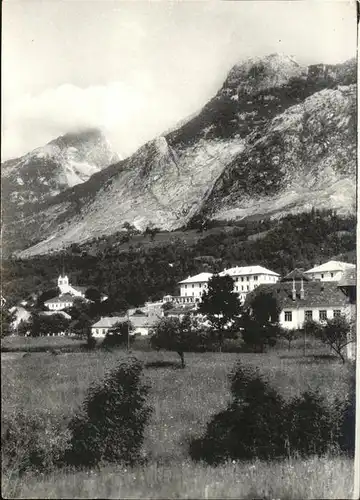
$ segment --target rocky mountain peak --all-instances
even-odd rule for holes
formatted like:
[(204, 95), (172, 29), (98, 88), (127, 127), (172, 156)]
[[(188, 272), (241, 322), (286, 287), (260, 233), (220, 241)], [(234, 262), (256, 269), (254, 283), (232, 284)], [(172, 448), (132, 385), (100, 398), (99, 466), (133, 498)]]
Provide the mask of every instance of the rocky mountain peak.
[(114, 163), (119, 161), (119, 156), (112, 149), (104, 134), (99, 129), (91, 128), (69, 133), (59, 137), (19, 158), (4, 162), (1, 166), (1, 173), (3, 184), (2, 194), (5, 205), (9, 205), (9, 210), (15, 210), (27, 203), (41, 202), (58, 194), (64, 190), (86, 181), (94, 174)]
[(231, 92), (239, 94), (248, 94), (257, 92), (268, 88), (279, 87), (285, 84), (292, 78), (297, 78), (306, 75), (306, 68), (301, 67), (292, 57), (276, 53), (263, 57), (251, 58), (239, 64), (236, 64), (230, 71), (220, 92), (225, 93)]

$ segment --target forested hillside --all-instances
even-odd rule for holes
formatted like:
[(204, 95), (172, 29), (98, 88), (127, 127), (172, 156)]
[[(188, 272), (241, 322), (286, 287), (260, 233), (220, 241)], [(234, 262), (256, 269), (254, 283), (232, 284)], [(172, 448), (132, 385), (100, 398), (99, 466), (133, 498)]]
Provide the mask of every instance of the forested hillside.
[(147, 300), (157, 299), (168, 293), (178, 293), (177, 282), (189, 275), (204, 271), (215, 272), (230, 266), (260, 264), (282, 274), (296, 267), (308, 268), (335, 257), (355, 262), (356, 231), (356, 220), (354, 216), (341, 217), (330, 211), (312, 211), (308, 213), (290, 215), (279, 221), (268, 220), (226, 223), (226, 225), (212, 222), (212, 226), (205, 230), (184, 229), (184, 231), (133, 236), (131, 231), (90, 241), (84, 246), (74, 245), (60, 253), (28, 259), (11, 259), (3, 262), (3, 294), (11, 304), (39, 292), (53, 288), (60, 272), (64, 269), (73, 284), (94, 286), (109, 295), (113, 309), (117, 310), (127, 304), (136, 306)]

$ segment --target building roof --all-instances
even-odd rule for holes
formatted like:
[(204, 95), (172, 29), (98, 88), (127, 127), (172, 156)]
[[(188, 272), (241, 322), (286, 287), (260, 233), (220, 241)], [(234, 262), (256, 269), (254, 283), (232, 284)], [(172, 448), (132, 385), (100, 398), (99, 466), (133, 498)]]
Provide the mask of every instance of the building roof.
[(260, 285), (253, 291), (248, 294), (245, 300), (244, 307), (249, 307), (252, 298), (261, 291), (267, 291), (277, 298), (281, 309), (295, 309), (305, 307), (310, 309), (316, 307), (344, 307), (347, 303), (347, 298), (340, 290), (337, 282), (322, 282), (314, 281), (304, 282), (304, 299), (300, 299), (300, 286), (297, 282), (296, 289), (296, 299), (292, 300), (292, 293), (293, 283), (288, 281), (286, 282), (281, 282), (271, 285)]
[(100, 320), (92, 325), (91, 328), (110, 328), (116, 324), (117, 323), (123, 323), (127, 321), (127, 316), (116, 316), (112, 317), (104, 317), (100, 318)]
[(311, 277), (308, 276), (303, 270), (299, 269), (296, 268), (281, 279), (282, 282), (296, 280), (294, 281), (299, 281), (302, 279), (305, 281), (311, 281)]
[(55, 303), (74, 302), (74, 300), (78, 297), (75, 297), (70, 294), (64, 294), (57, 297), (55, 297), (46, 301), (45, 300), (45, 304)]
[(280, 276), (279, 274), (275, 272), (263, 267), (263, 266), (256, 265), (254, 266), (249, 266), (235, 267), (228, 269), (226, 269), (220, 273), (218, 273), (222, 276), (227, 275), (233, 276), (250, 275), (254, 275), (265, 274), (275, 276)]
[(190, 276), (186, 279), (179, 282), (181, 284), (190, 283), (207, 282), (213, 275), (212, 273), (208, 273), (204, 272), (197, 275), (190, 277)]
[(68, 284), (70, 285), (68, 286), (76, 290), (77, 291), (85, 293), (89, 288), (89, 286), (80, 286)]
[(67, 319), (71, 319), (71, 316), (65, 312), (63, 311), (46, 311), (39, 313), (44, 316), (61, 315)]
[(340, 271), (345, 271), (345, 269), (355, 269), (356, 267), (355, 265), (350, 263), (332, 260), (318, 266), (313, 267), (313, 268), (307, 271), (304, 272), (306, 273), (310, 273)]
[(144, 315), (134, 315), (129, 317), (129, 319), (131, 323), (135, 328), (150, 327), (156, 324), (160, 317), (156, 316), (157, 315), (152, 316)]
[(339, 281), (338, 284), (339, 287), (356, 286), (356, 282), (357, 276), (356, 268), (355, 267), (353, 268), (349, 268), (345, 270), (343, 275)]

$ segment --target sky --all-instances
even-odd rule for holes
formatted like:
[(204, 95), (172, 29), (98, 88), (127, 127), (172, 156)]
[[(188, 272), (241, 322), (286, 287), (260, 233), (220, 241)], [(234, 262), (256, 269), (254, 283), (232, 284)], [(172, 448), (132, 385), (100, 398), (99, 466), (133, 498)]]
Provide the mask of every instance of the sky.
[(125, 158), (140, 146), (198, 110), (215, 94), (233, 65), (249, 58), (277, 52), (292, 56), (301, 64), (342, 62), (356, 55), (356, 16), (355, 1), (346, 0), (276, 1), (199, 1), (45, 0), (3, 0), (2, 8), (2, 160), (17, 157), (45, 144), (60, 135), (88, 127), (99, 127), (104, 131), (115, 151)]

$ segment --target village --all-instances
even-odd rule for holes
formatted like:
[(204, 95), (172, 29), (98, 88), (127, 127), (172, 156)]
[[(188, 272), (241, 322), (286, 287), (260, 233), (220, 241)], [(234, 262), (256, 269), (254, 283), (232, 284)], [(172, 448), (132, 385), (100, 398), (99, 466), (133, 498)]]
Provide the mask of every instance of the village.
[[(249, 307), (251, 298), (257, 291), (267, 289), (275, 293), (280, 306), (279, 323), (284, 330), (301, 330), (305, 322), (311, 320), (321, 323), (338, 316), (346, 316), (349, 321), (354, 321), (356, 297), (356, 265), (332, 260), (307, 270), (296, 269), (283, 276), (260, 265), (226, 268), (218, 276), (230, 276), (234, 283), (233, 290), (237, 295), (243, 308)], [(131, 308), (121, 315), (113, 314), (103, 316), (91, 325), (91, 337), (99, 339), (104, 338), (116, 324), (130, 322), (131, 326), (130, 336), (148, 336), (159, 320), (165, 316), (183, 318), (186, 313), (198, 318), (204, 326), (208, 325), (207, 320), (198, 310), (203, 294), (208, 288), (208, 283), (213, 274), (208, 272), (203, 272), (179, 281), (179, 295), (165, 295), (160, 301), (146, 302), (142, 306)], [(72, 318), (69, 313), (76, 301), (91, 302), (87, 292), (89, 287), (72, 285), (65, 274), (58, 277), (59, 295), (44, 301), (44, 310), (39, 315), (46, 316), (61, 315), (71, 322)], [(18, 306), (11, 308), (14, 318), (12, 325), (13, 334), (17, 334), (21, 323), (27, 322), (32, 314), (26, 308), (26, 302), (22, 301)], [(347, 347), (347, 356), (352, 359), (355, 355), (355, 342), (351, 341)], [(57, 333), (59, 335), (73, 335), (71, 328)], [(105, 302), (108, 298), (104, 293), (99, 293), (98, 301)], [(50, 330), (47, 335), (54, 335)]]

